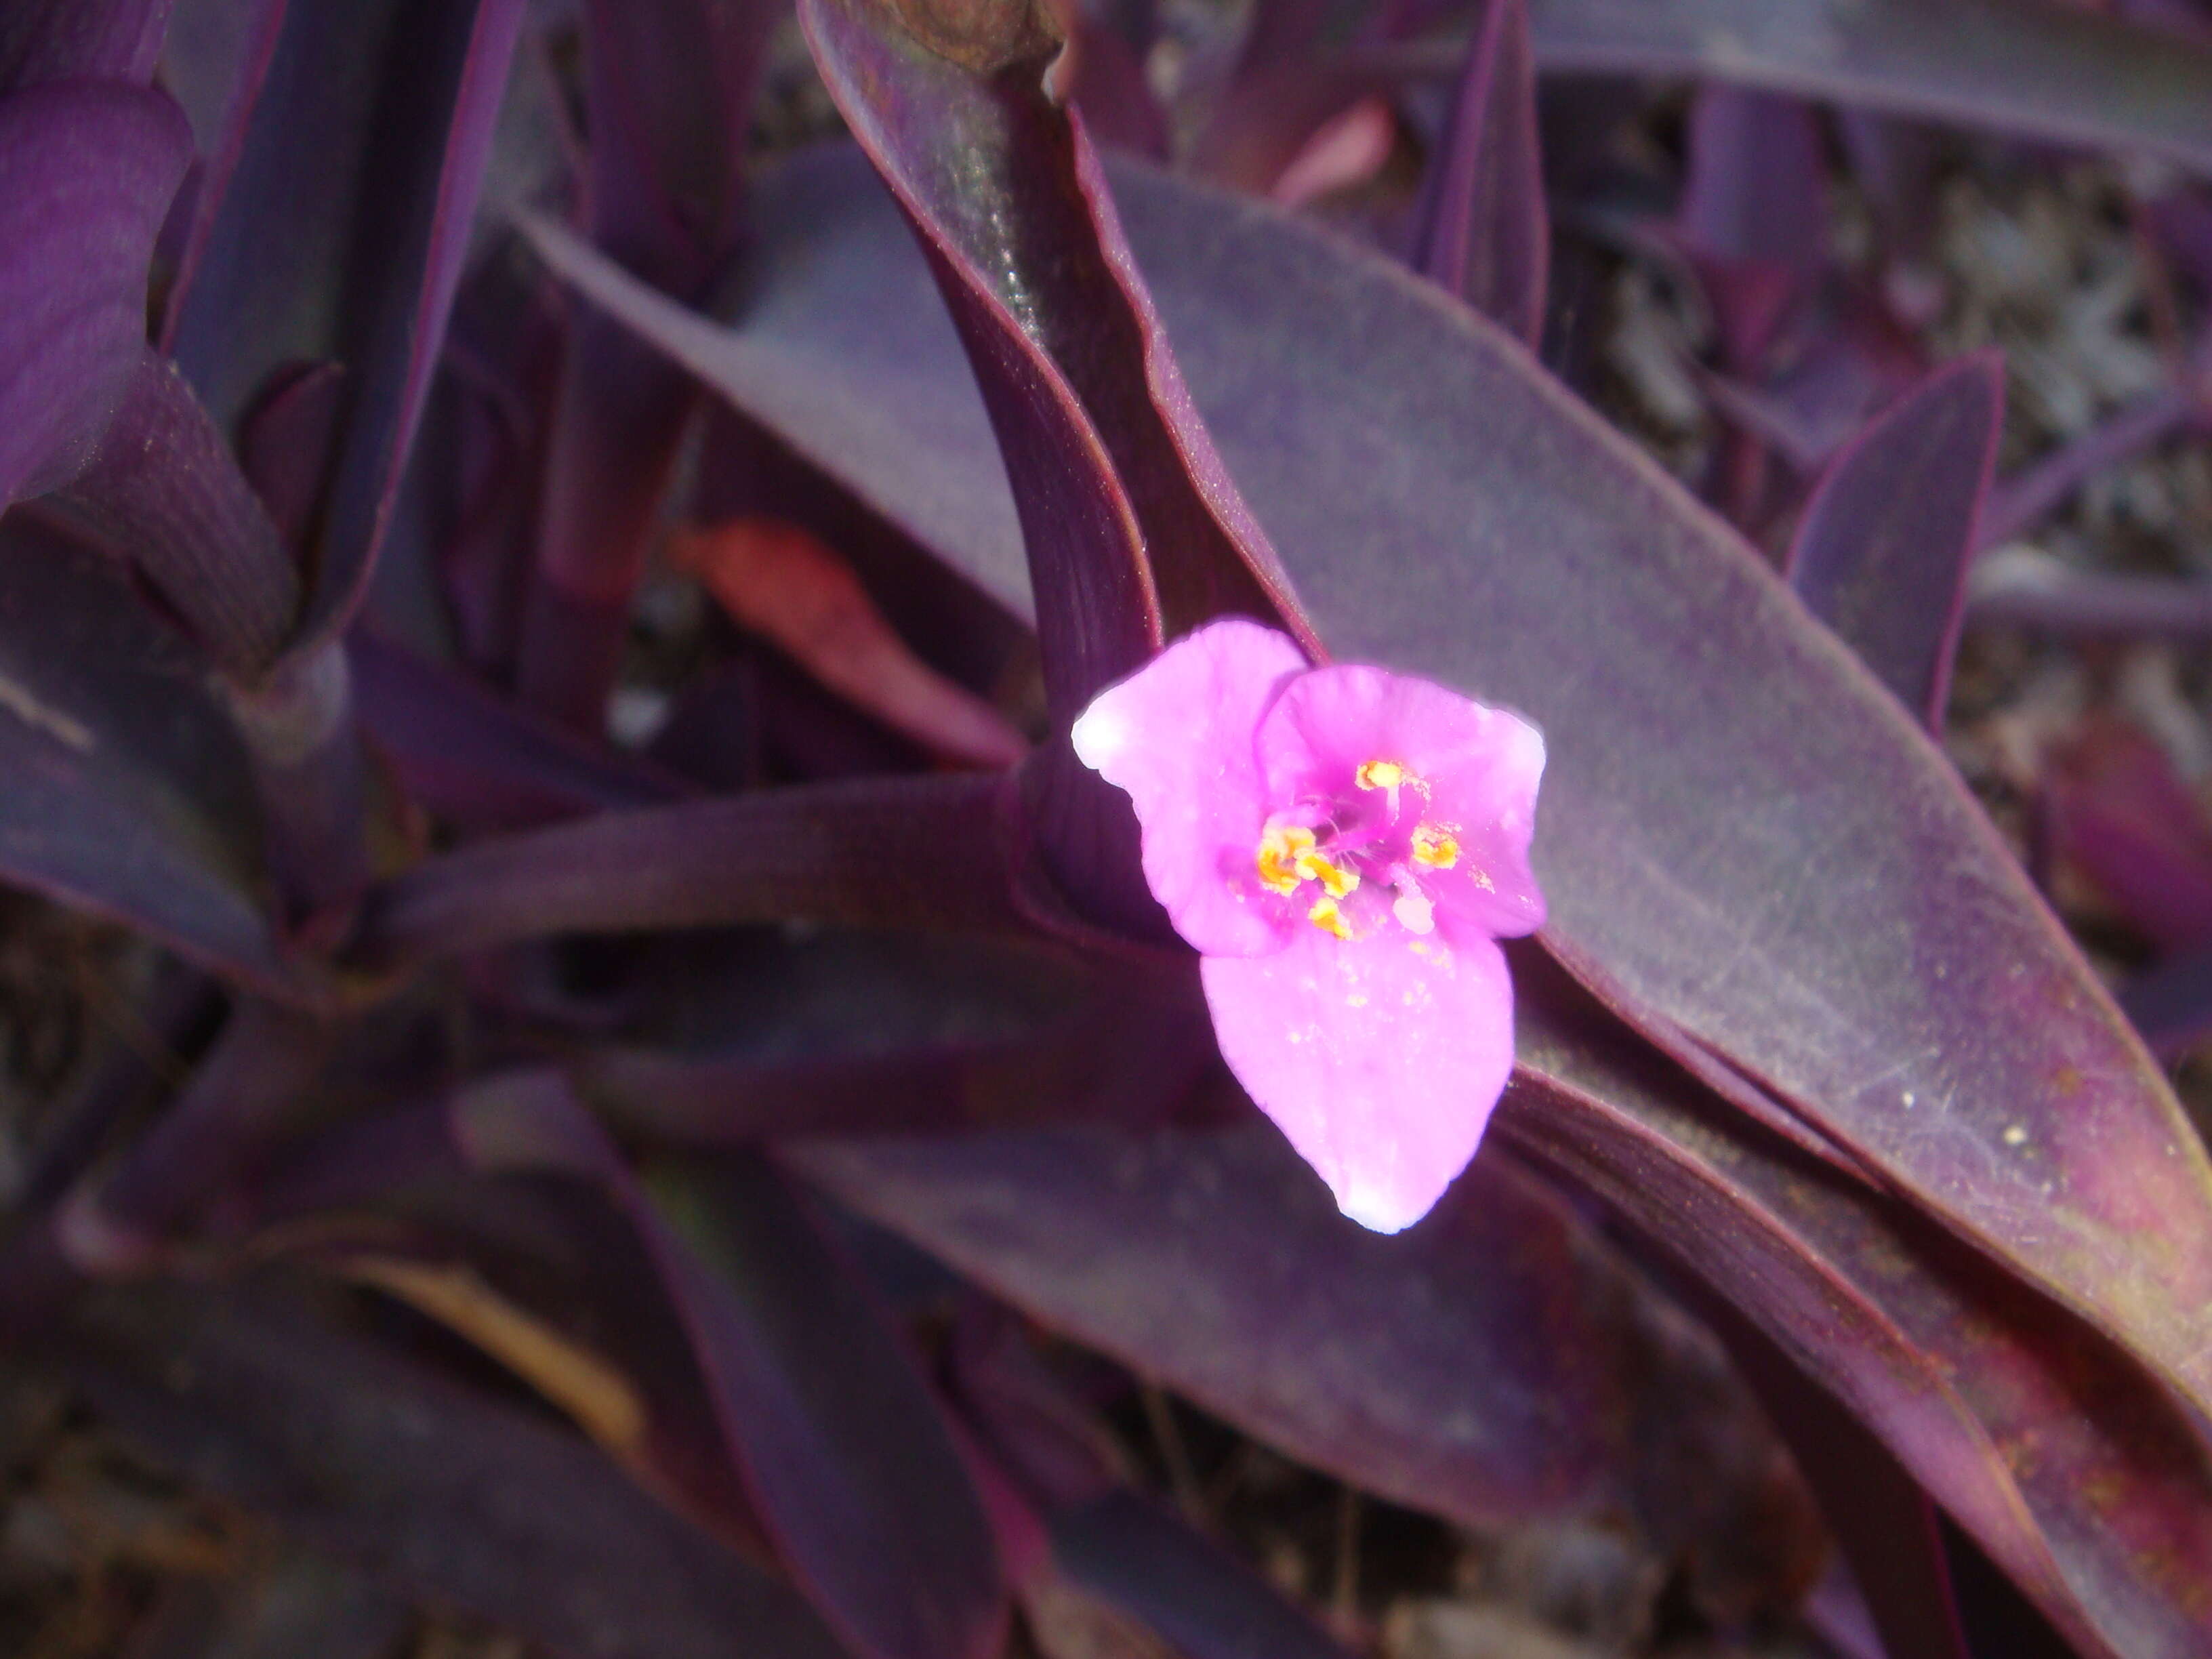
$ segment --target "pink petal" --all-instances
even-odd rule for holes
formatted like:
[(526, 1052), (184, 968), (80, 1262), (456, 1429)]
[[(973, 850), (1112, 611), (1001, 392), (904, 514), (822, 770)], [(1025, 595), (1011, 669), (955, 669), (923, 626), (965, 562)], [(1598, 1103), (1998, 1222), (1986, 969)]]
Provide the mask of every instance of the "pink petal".
[(1371, 760), (1390, 760), (1405, 767), (1428, 787), (1420, 816), (1449, 826), (1461, 852), (1454, 868), (1423, 878), (1442, 914), (1490, 937), (1518, 937), (1542, 926), (1547, 908), (1528, 859), (1537, 793), (1545, 762), (1545, 742), (1534, 727), (1511, 713), (1481, 704), (1433, 683), (1372, 666), (1343, 665), (1315, 670), (1288, 686), (1261, 724), (1259, 745), (1269, 798), (1280, 803), (1309, 793), (1340, 795), (1350, 790), (1356, 769)]
[(1477, 936), (1447, 945), (1391, 931), (1343, 942), (1316, 927), (1303, 927), (1283, 951), (1252, 958), (1205, 957), (1200, 970), (1222, 1055), (1249, 1093), (1330, 1188), (1345, 1215), (1376, 1232), (1399, 1231), (1424, 1216), (1472, 1157), (1513, 1065), (1512, 991), (1503, 955), (1495, 942)]
[(1290, 636), (1242, 618), (1210, 623), (1172, 644), (1142, 670), (1099, 695), (1076, 722), (1070, 735), (1079, 758), (1130, 796), (1142, 830), (1142, 862), (1147, 883), (1183, 939), (1203, 953), (1241, 956), (1279, 948), (1285, 929), (1255, 880), (1255, 857), (1267, 812), (1255, 748), (1255, 729), (1285, 682), (1308, 669), (1307, 660)]

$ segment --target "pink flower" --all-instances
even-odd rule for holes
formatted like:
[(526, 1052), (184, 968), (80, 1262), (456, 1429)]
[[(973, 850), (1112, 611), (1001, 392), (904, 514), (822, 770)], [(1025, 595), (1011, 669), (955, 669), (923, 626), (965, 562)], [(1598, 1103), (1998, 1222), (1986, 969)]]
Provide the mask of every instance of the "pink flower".
[(1331, 1188), (1345, 1215), (1378, 1232), (1400, 1231), (1425, 1215), (1472, 1157), (1512, 1066), (1511, 984), (1497, 941), (1540, 927), (1546, 911), (1528, 857), (1545, 745), (1530, 725), (1431, 683), (1368, 665), (1310, 667), (1291, 638), (1252, 622), (1229, 618), (1198, 629), (1091, 702), (1071, 733), (1080, 760), (1129, 794), (1140, 823), (1145, 876), (1180, 934), (1200, 952), (1203, 982), (1223, 1056), (1247, 1091)]

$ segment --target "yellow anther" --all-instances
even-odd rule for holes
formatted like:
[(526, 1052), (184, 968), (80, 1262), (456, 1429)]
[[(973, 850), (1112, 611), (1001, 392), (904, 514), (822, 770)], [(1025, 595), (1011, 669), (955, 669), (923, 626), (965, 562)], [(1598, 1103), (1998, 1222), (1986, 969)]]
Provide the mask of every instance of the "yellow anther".
[(1300, 852), (1293, 860), (1293, 867), (1302, 879), (1319, 881), (1327, 895), (1333, 899), (1342, 899), (1359, 885), (1360, 878), (1357, 872), (1333, 862), (1316, 849)]
[(1406, 781), (1406, 771), (1400, 763), (1393, 761), (1376, 759), (1361, 764), (1354, 774), (1358, 787), (1370, 791), (1380, 789), (1395, 791)]
[(1312, 854), (1316, 841), (1311, 830), (1300, 825), (1267, 825), (1255, 854), (1255, 866), (1261, 885), (1285, 896), (1294, 893), (1302, 881), (1316, 878), (1302, 868), (1303, 859)]
[(1308, 921), (1340, 940), (1350, 940), (1353, 936), (1352, 931), (1334, 899), (1325, 896), (1316, 902), (1308, 913)]
[(1450, 869), (1458, 862), (1461, 848), (1455, 838), (1442, 827), (1425, 823), (1416, 827), (1411, 837), (1411, 855), (1415, 863), (1431, 869)]

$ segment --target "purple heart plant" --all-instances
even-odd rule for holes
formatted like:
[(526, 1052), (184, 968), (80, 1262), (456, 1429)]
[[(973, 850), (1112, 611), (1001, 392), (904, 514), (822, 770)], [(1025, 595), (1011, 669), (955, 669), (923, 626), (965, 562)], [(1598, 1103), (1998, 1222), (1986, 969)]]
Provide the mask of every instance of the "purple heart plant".
[[(1358, 1583), (1359, 1493), (1456, 1547), (1576, 1534), (1638, 1560), (1638, 1609), (1591, 1640), (1928, 1658), (2187, 1659), (2212, 1650), (2212, 1158), (2141, 1036), (1939, 744), (1963, 627), (2200, 641), (2212, 611), (2197, 580), (2002, 559), (2109, 468), (2203, 437), (2212, 263), (2212, 15), (2193, 0), (2084, 9), (2039, 0), (1337, 0), (1173, 9), (1116, 0), (0, 0), (0, 879), (94, 918), (117, 1017), (30, 1128), (0, 1255), (0, 1310), (20, 1352), (144, 1456), (410, 1606), (463, 1609), (551, 1654), (909, 1659), (1410, 1653), (1396, 1581)], [(2157, 383), (1995, 483), (2006, 370), (1993, 350), (1936, 361), (1943, 179), (2039, 167), (2058, 148), (2124, 158)], [(2212, 1026), (2212, 964), (2172, 903), (2212, 867), (2189, 789), (2077, 754), (2033, 854), (2119, 893), (2129, 1007), (2168, 1053)], [(1254, 1443), (1341, 1487), (1336, 1580), (1253, 1569)], [(1604, 294), (1676, 293), (1705, 325), (1668, 349), (1608, 321)], [(1706, 439), (1687, 459), (1621, 429), (1623, 374)]]

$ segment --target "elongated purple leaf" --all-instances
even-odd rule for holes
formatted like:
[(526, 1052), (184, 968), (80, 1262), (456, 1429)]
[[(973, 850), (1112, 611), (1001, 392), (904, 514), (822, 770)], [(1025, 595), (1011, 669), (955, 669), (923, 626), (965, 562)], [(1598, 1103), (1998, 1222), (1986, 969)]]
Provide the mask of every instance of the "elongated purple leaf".
[(295, 999), (316, 994), (314, 975), (281, 951), (270, 924), (252, 780), (232, 722), (211, 687), (206, 662), (152, 616), (114, 565), (17, 512), (0, 529), (0, 876), (147, 931), (204, 967), (273, 995)]
[(82, 471), (41, 504), (86, 538), (136, 565), (198, 641), (232, 678), (251, 684), (270, 666), (285, 642), (299, 607), (301, 584), (289, 552), (218, 431), (173, 367), (143, 347), (116, 411)]
[[(727, 258), (736, 228), (746, 125), (768, 35), (785, 10), (772, 0), (673, 0), (642, 6), (628, 0), (599, 0), (583, 9), (590, 146), (582, 201), (592, 240), (641, 279), (677, 295), (692, 299)], [(550, 429), (536, 577), (524, 623), (518, 682), (527, 700), (571, 725), (596, 731), (618, 666), (630, 600), (645, 566), (658, 507), (697, 392), (692, 381), (593, 311), (576, 316), (568, 332)]]
[(459, 270), (521, 9), (520, 0), (477, 0), (425, 9), (392, 0), (330, 7), (286, 0), (265, 64), (243, 87), (252, 103), (237, 112), (236, 161), (203, 211), (173, 313), (170, 334), (178, 362), (219, 423), (233, 423), (267, 390), (272, 372), (286, 364), (336, 359), (355, 377), (300, 641), (307, 647), (341, 631), (359, 600), (396, 495), (402, 464), (422, 408)]
[(82, 468), (118, 406), (143, 351), (147, 276), (153, 244), (191, 155), (190, 132), (173, 103), (161, 94), (117, 82), (45, 85), (0, 96), (0, 506), (65, 482)]
[(266, 1292), (152, 1286), (101, 1295), (75, 1316), (57, 1356), (124, 1436), (189, 1480), (279, 1520), (301, 1537), (440, 1602), (454, 1604), (580, 1659), (619, 1659), (645, 1652), (673, 1659), (720, 1659), (738, 1650), (774, 1659), (836, 1659), (843, 1650), (793, 1591), (670, 1514), (588, 1447), (532, 1414), (469, 1391), (384, 1347), (312, 1317), (295, 1300)]
[(1724, 87), (1700, 91), (1691, 112), (1688, 134), (1689, 168), (1677, 222), (1680, 235), (1698, 252), (1732, 261), (1755, 262), (1800, 273), (1816, 264), (1826, 252), (1827, 224), (1821, 190), (1825, 173), (1818, 121), (1808, 106), (1796, 100)]
[[(1898, 114), (1982, 126), (2028, 137), (2160, 155), (2203, 172), (2212, 170), (2212, 50), (2077, 9), (2031, 0), (1530, 0), (1531, 23), (1540, 68), (1564, 72), (1696, 76)], [(1442, 73), (1452, 68), (1451, 49), (1425, 48)]]
[(626, 1177), (587, 1122), (577, 1128), (559, 1077), (550, 1073), (507, 1073), (472, 1085), (451, 1098), (348, 1123), (295, 1150), (253, 1188), (252, 1212), (267, 1249), (284, 1249), (410, 1304), (504, 1363), (586, 1431), (634, 1476), (696, 1525), (750, 1555), (764, 1559), (769, 1547), (726, 1447), (682, 1314), (660, 1287), (660, 1266), (610, 1185)]
[(148, 82), (159, 55), (173, 0), (16, 0), (0, 16), (0, 93), (45, 82), (88, 79)]
[[(1498, 1120), (1504, 1138), (1595, 1192), (1644, 1236), (1741, 1310), (1796, 1365), (1879, 1435), (1905, 1468), (2085, 1651), (2116, 1656), (2194, 1654), (2203, 1644), (2212, 1607), (2175, 1590), (2212, 1540), (2212, 1461), (2191, 1418), (2134, 1358), (1898, 1201), (1838, 1176), (1748, 1128), (1730, 1129), (1712, 1118), (1665, 1068), (1603, 1036), (1547, 971), (1522, 957), (1521, 1074)], [(2040, 1159), (2041, 1148), (2022, 1139), (2015, 1154)]]
[[(1433, 677), (1532, 715), (1552, 750), (1535, 852), (1559, 938), (1606, 969), (1626, 997), (1699, 1040), (1877, 1168), (1926, 1208), (2133, 1346), (2200, 1402), (2212, 1400), (2212, 1176), (2158, 1073), (1952, 772), (1898, 704), (1790, 599), (1753, 552), (1492, 331), (1389, 266), (1273, 215), (1127, 167), (1115, 173), (1121, 210), (1197, 401), (1241, 487), (1268, 521), (1333, 649)], [(965, 370), (943, 319), (909, 312), (923, 289), (895, 215), (849, 155), (804, 157), (761, 191), (763, 260), (744, 328), (720, 339), (694, 319), (676, 324), (674, 344), (707, 374), (726, 350), (741, 402), (836, 454), (839, 412), (868, 405), (842, 464), (925, 543), (1018, 604), (996, 454), (963, 451), (984, 425), (947, 414)], [(869, 471), (909, 416), (908, 444), (932, 446), (929, 486), (902, 499), (898, 471)], [(805, 391), (779, 396), (756, 373), (805, 364)], [(623, 315), (656, 331), (670, 314), (630, 295)], [(2046, 1152), (2031, 1166), (2005, 1139), (2017, 1127)]]
[(775, 963), (773, 996), (749, 980), (734, 1012), (710, 1016), (711, 1047), (601, 1049), (571, 1067), (579, 1089), (613, 1122), (637, 1139), (665, 1147), (725, 1150), (805, 1136), (937, 1130), (1085, 1119), (1139, 1125), (1162, 1118), (1186, 1098), (1214, 1060), (1212, 1036), (1188, 970), (1163, 982), (1151, 973), (1078, 972), (1057, 954), (915, 939), (887, 952), (884, 941), (847, 942), (824, 969), (798, 960)]
[(986, 1516), (938, 1408), (911, 1359), (775, 1170), (755, 1156), (732, 1157), (704, 1168), (661, 1168), (641, 1189), (612, 1147), (562, 1085), (525, 1079), (519, 1089), (479, 1091), (462, 1129), (479, 1164), (496, 1169), (562, 1170), (601, 1182), (629, 1221), (681, 1321), (708, 1385), (716, 1423), (778, 1551), (855, 1652), (890, 1659), (958, 1659), (992, 1653), (1003, 1633), (1006, 1601)]
[(1129, 149), (1164, 163), (1170, 158), (1171, 141), (1169, 118), (1146, 79), (1145, 58), (1123, 35), (1079, 9), (1069, 22), (1073, 76), (1067, 76), (1063, 96), (1081, 112), (1087, 131), (1099, 144)]
[(1967, 617), (1973, 624), (2012, 627), (2069, 638), (2162, 639), (2189, 642), (2212, 635), (2212, 584), (2194, 578), (2171, 578), (2076, 568), (2037, 550), (2021, 548), (1994, 554), (1976, 567), (1968, 595)]
[(1049, 1527), (1054, 1564), (1067, 1581), (1134, 1618), (1189, 1659), (1341, 1659), (1345, 1650), (1252, 1569), (1169, 1513), (1128, 1492), (1119, 1492), (1051, 1518)]
[(1525, 0), (1484, 0), (1478, 9), (1474, 37), (1438, 148), (1430, 160), (1416, 216), (1413, 262), (1422, 273), (1483, 312), (1534, 349), (1541, 342), (1549, 255), (1549, 224), (1536, 123), (1535, 87)]
[(1984, 354), (1954, 362), (1886, 410), (1832, 462), (1806, 507), (1789, 552), (1789, 580), (1814, 614), (1828, 623), (1911, 711), (1940, 732), (1962, 612), (1966, 574), (1979, 545), (1978, 525), (1990, 486), (2002, 419), (2004, 381), (2002, 357)]
[(1712, 1317), (1740, 1370), (1756, 1390), (1816, 1496), (1880, 1636), (1884, 1659), (1971, 1659), (1954, 1596), (1938, 1514), (1928, 1496), (1874, 1432), (1854, 1418), (1739, 1315)]
[[(1402, 1237), (1376, 1237), (1344, 1225), (1321, 1185), (1269, 1129), (1255, 1127), (1138, 1137), (1070, 1128), (949, 1139), (819, 1141), (791, 1150), (798, 1168), (872, 1219), (902, 1233), (1051, 1327), (1098, 1347), (1273, 1443), (1368, 1490), (1481, 1527), (1607, 1510), (1634, 1511), (1668, 1548), (1722, 1538), (1765, 1503), (1765, 1443), (1745, 1426), (1717, 1363), (1566, 1211), (1508, 1161), (1483, 1159), (1436, 1217)], [(1651, 1481), (1657, 1504), (1640, 1504), (1640, 1462), (1656, 1468), (1679, 1456), (1705, 1465), (1699, 1503), (1687, 1506), (1669, 1480)]]
[(680, 778), (545, 723), (474, 681), (365, 632), (356, 631), (349, 641), (362, 725), (422, 805), (474, 830), (528, 828), (599, 811), (659, 805), (691, 793)]
[(957, 931), (1035, 933), (1015, 906), (999, 825), (1000, 781), (996, 776), (950, 775), (923, 779), (880, 779), (782, 789), (600, 816), (441, 855), (392, 880), (373, 895), (360, 945), (371, 960), (453, 953), (567, 933), (620, 933), (805, 918), (856, 926), (935, 926)]
[(1787, 313), (1810, 282), (1826, 252), (1825, 171), (1817, 119), (1812, 108), (1795, 99), (1723, 86), (1703, 88), (1693, 103), (1689, 125), (1690, 170), (1674, 228), (1702, 279), (1727, 362), (1741, 373), (1757, 367)]
[(2185, 382), (2153, 392), (1995, 485), (1984, 515), (1979, 536), (1984, 545), (1997, 545), (2028, 532), (2087, 482), (2192, 424), (2212, 423), (2203, 392)]
[(2124, 988), (2121, 1000), (2124, 1007), (2154, 1050), (2163, 1056), (2176, 1058), (2212, 1030), (2212, 946), (2178, 953), (2136, 979)]
[(695, 1333), (763, 1514), (784, 1557), (855, 1650), (890, 1659), (984, 1659), (1003, 1641), (1007, 1599), (985, 1512), (927, 1386), (860, 1283), (827, 1247), (779, 1173), (750, 1158), (692, 1174), (664, 1170), (649, 1184), (655, 1207), (690, 1243), (696, 1257), (666, 1253), (672, 1283), (692, 1311)]
[[(616, 1432), (618, 1452), (752, 1539), (762, 1527), (823, 1611), (863, 1655), (957, 1656), (988, 1650), (1005, 1609), (987, 1527), (952, 1443), (913, 1365), (770, 1170), (754, 1159), (724, 1163), (707, 1175), (668, 1170), (647, 1194), (555, 1073), (527, 1073), (490, 1079), (433, 1111), (408, 1113), (330, 1139), (293, 1169), (279, 1190), (283, 1208), (295, 1213), (393, 1191), (434, 1251), (461, 1245), (462, 1260), (636, 1382), (651, 1419)], [(422, 1182), (463, 1168), (497, 1178), (444, 1191)], [(344, 1255), (362, 1244), (332, 1243), (328, 1224), (313, 1234), (317, 1250)], [(380, 1230), (372, 1222), (358, 1236), (373, 1250)]]
[[(521, 224), (533, 247), (558, 276), (779, 435), (805, 459), (931, 550), (968, 550), (954, 565), (1000, 604), (1024, 616), (1032, 613), (1020, 526), (988, 419), (943, 314), (928, 268), (905, 246), (842, 237), (811, 247), (781, 238), (754, 247), (743, 328), (728, 329), (637, 282), (561, 226), (534, 217)], [(787, 169), (764, 180), (755, 204), (763, 227), (809, 213), (810, 186)], [(838, 366), (882, 358), (893, 362), (918, 350), (936, 372), (902, 376), (895, 400)], [(874, 228), (894, 245), (906, 233), (886, 210)], [(874, 314), (854, 308), (849, 295), (872, 290)]]

